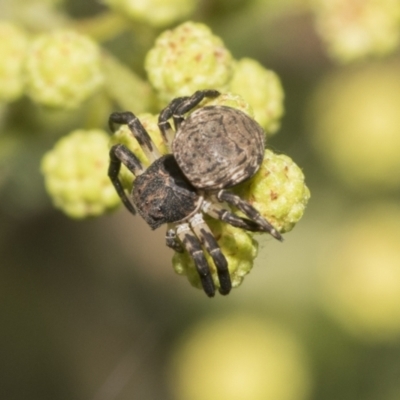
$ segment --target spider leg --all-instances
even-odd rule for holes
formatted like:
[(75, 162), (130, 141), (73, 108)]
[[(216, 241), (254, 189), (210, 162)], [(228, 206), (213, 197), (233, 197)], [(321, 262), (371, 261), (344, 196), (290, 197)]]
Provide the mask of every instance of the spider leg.
[(162, 156), (154, 144), (149, 135), (139, 120), (132, 112), (127, 111), (125, 112), (116, 112), (112, 113), (109, 117), (109, 127), (112, 132), (116, 132), (116, 124), (126, 124), (137, 141), (143, 150), (146, 156), (151, 163)]
[(211, 98), (218, 97), (221, 93), (215, 90), (210, 89), (208, 90), (199, 90), (189, 97), (185, 97), (181, 98), (180, 102), (178, 102), (174, 111), (174, 115), (172, 115), (174, 122), (175, 127), (177, 130), (184, 119), (183, 115), (195, 107), (205, 98)]
[(249, 219), (240, 217), (223, 207), (217, 204), (207, 201), (203, 201), (202, 211), (213, 218), (218, 219), (231, 225), (235, 227), (254, 232), (259, 232), (264, 230), (260, 225), (253, 221)]
[(119, 172), (122, 163), (136, 176), (137, 176), (144, 172), (144, 169), (138, 158), (127, 148), (121, 144), (117, 144), (112, 147), (109, 152), (110, 158), (110, 162), (108, 170), (108, 175), (118, 194), (127, 209), (134, 215), (137, 213), (133, 205), (130, 201), (125, 191), (119, 178)]
[(174, 137), (175, 133), (170, 124), (169, 120), (173, 115), (177, 106), (185, 99), (188, 97), (179, 97), (171, 101), (167, 107), (166, 107), (160, 112), (158, 120), (158, 125), (165, 144), (170, 148)]
[(213, 280), (210, 271), (210, 269), (199, 240), (191, 230), (188, 223), (182, 223), (177, 228), (177, 235), (181, 242), (192, 258), (194, 260), (195, 266), (200, 277), (204, 292), (210, 297), (213, 297), (215, 294), (215, 288)]
[(200, 90), (195, 92), (192, 96), (188, 96), (176, 98), (170, 102), (170, 104), (161, 111), (159, 115), (158, 125), (165, 142), (170, 148), (175, 134), (168, 119), (173, 118), (175, 127), (177, 130), (183, 120), (183, 115), (199, 104), (205, 97), (217, 97), (220, 93), (215, 90)]
[(177, 237), (175, 229), (171, 227), (172, 228), (168, 228), (166, 234), (166, 245), (175, 251), (181, 253), (183, 252), (183, 248), (181, 244), (177, 239)]
[(219, 292), (224, 295), (227, 295), (230, 291), (232, 287), (227, 261), (220, 248), (213, 234), (200, 213), (196, 213), (189, 221), (190, 226), (195, 234), (212, 258), (216, 267), (220, 285)]
[(222, 202), (226, 202), (234, 206), (244, 213), (246, 216), (255, 222), (261, 227), (260, 231), (265, 231), (269, 233), (276, 239), (283, 242), (283, 238), (276, 228), (261, 216), (257, 210), (251, 205), (247, 202), (243, 200), (238, 196), (230, 192), (224, 190), (220, 190), (217, 194), (217, 199)]

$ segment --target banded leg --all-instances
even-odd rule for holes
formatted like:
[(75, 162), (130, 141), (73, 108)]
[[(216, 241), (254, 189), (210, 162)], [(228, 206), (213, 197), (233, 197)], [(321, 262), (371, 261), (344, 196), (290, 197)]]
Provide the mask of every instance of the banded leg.
[(199, 90), (195, 92), (192, 96), (186, 98), (182, 98), (181, 102), (177, 106), (174, 113), (173, 118), (175, 127), (177, 130), (184, 119), (183, 115), (195, 107), (205, 98), (211, 98), (218, 97), (221, 93), (215, 90), (210, 89), (208, 90)]
[(132, 112), (127, 111), (125, 112), (115, 112), (110, 115), (109, 120), (109, 127), (112, 132), (115, 132), (116, 128), (115, 124), (126, 124), (137, 141), (143, 150), (150, 163), (161, 157), (161, 155), (157, 148), (154, 144), (149, 135), (139, 120)]
[(203, 219), (202, 215), (199, 213), (193, 216), (189, 221), (190, 226), (195, 234), (212, 258), (216, 267), (220, 285), (219, 292), (224, 295), (227, 295), (230, 291), (232, 287), (227, 261), (220, 248), (213, 234), (208, 226)]
[(207, 296), (212, 297), (215, 295), (215, 288), (213, 280), (211, 275), (209, 266), (205, 256), (200, 242), (192, 231), (187, 223), (183, 223), (177, 227), (177, 235), (180, 240), (185, 248), (188, 252), (193, 260), (201, 281), (203, 289), (207, 295)]
[(259, 232), (263, 231), (263, 228), (255, 222), (249, 219), (240, 217), (223, 207), (217, 204), (207, 201), (203, 201), (202, 211), (213, 218), (220, 220), (229, 224), (235, 227), (254, 232)]
[(173, 117), (175, 129), (178, 129), (183, 119), (183, 114), (189, 111), (201, 102), (206, 97), (217, 97), (220, 93), (215, 90), (201, 90), (196, 92), (191, 96), (177, 98), (171, 101), (169, 105), (162, 110), (159, 116), (158, 125), (164, 140), (170, 148), (175, 134), (168, 120)]
[(260, 231), (265, 231), (269, 233), (276, 239), (283, 242), (283, 238), (276, 228), (261, 216), (257, 210), (251, 205), (247, 202), (243, 200), (238, 196), (230, 192), (224, 190), (220, 190), (217, 194), (217, 199), (221, 202), (226, 202), (234, 206), (244, 213), (246, 216), (255, 222), (261, 227)]
[(121, 163), (125, 165), (131, 173), (132, 172), (135, 176), (138, 176), (145, 171), (138, 158), (128, 149), (122, 144), (117, 144), (112, 147), (109, 152), (110, 158), (110, 162), (108, 170), (108, 175), (117, 193), (121, 199), (126, 208), (134, 215), (137, 213), (133, 205), (130, 201), (125, 191), (119, 178)]
[(175, 251), (181, 253), (183, 252), (183, 248), (181, 244), (177, 239), (177, 237), (175, 229), (171, 227), (172, 228), (168, 228), (166, 234), (166, 245)]
[(175, 131), (172, 128), (169, 120), (173, 115), (177, 106), (188, 97), (179, 97), (181, 98), (176, 98), (169, 103), (169, 105), (162, 110), (159, 115), (158, 122), (158, 126), (164, 141), (168, 148), (171, 148), (172, 142), (175, 135)]

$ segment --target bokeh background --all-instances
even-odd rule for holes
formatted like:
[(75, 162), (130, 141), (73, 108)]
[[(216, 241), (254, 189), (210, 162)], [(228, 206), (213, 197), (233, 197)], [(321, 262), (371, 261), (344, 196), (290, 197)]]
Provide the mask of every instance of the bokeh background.
[[(252, 57), (279, 75), (285, 92), (285, 113), (280, 130), (267, 143), (272, 150), (289, 155), (303, 170), (312, 196), (302, 221), (285, 238), (284, 244), (262, 237), (256, 265), (240, 287), (227, 296), (210, 299), (175, 274), (171, 266), (172, 251), (164, 247), (164, 229), (153, 231), (139, 218), (133, 218), (123, 209), (99, 218), (76, 221), (54, 209), (44, 187), (39, 165), (42, 157), (61, 136), (78, 127), (87, 116), (84, 108), (66, 112), (48, 112), (25, 97), (0, 105), (0, 397), (10, 400), (77, 399), (93, 400), (152, 399), (189, 400), (395, 400), (400, 399), (400, 57), (400, 2), (364, 0), (307, 1), (293, 0), (201, 0), (187, 18), (205, 23), (225, 42), (235, 58)], [(1, 0), (0, 17), (20, 22), (34, 31), (47, 28), (33, 25), (39, 15), (52, 26), (63, 16), (81, 23), (108, 11), (108, 6), (95, 1), (64, 0), (57, 3), (57, 13), (49, 12), (50, 0)], [(143, 58), (162, 28), (139, 22), (102, 44), (143, 77)]]

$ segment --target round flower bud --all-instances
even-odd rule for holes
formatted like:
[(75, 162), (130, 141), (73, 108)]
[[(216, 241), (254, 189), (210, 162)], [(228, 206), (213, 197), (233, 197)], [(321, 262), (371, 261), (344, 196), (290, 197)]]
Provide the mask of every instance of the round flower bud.
[(339, 178), (357, 191), (374, 192), (381, 190), (397, 190), (400, 186), (400, 159), (399, 155), (400, 143), (400, 78), (398, 64), (381, 64), (363, 67), (348, 71), (342, 71), (326, 77), (319, 85), (311, 100), (309, 112), (309, 131), (312, 135), (313, 144), (323, 160)]
[(311, 378), (307, 358), (299, 340), (287, 330), (276, 324), (259, 317), (241, 314), (234, 314), (216, 319), (204, 320), (191, 328), (176, 346), (168, 372), (173, 398), (177, 400), (268, 400), (305, 400), (310, 396)]
[(344, 226), (340, 225), (339, 238), (333, 243), (334, 251), (330, 253), (332, 257), (320, 261), (329, 264), (320, 268), (321, 296), (323, 304), (332, 316), (349, 332), (361, 340), (374, 342), (385, 341), (389, 342), (394, 341), (398, 342), (400, 335), (400, 227), (398, 222), (400, 218), (400, 209), (398, 205), (389, 203), (372, 206), (362, 210), (349, 222)]
[(12, 23), (3, 21), (0, 24), (0, 101), (13, 101), (22, 95), (24, 88), (24, 82), (23, 67), (26, 55), (28, 44), (28, 40), (25, 32)]
[(226, 91), (233, 72), (234, 62), (230, 53), (225, 47), (221, 39), (213, 34), (207, 26), (199, 23), (187, 22), (172, 30), (168, 30), (161, 34), (156, 41), (155, 46), (148, 52), (145, 62), (145, 67), (150, 82), (157, 91), (161, 100), (166, 103), (176, 97), (192, 95), (196, 90), (212, 88), (216, 90)]
[(314, 0), (313, 5), (316, 18), (317, 29), (327, 46), (328, 51), (332, 57), (341, 62), (349, 62), (365, 58), (369, 56), (383, 56), (393, 51), (398, 45), (400, 41), (400, 3), (396, 0), (362, 0)]
[[(206, 221), (218, 242), (219, 246), (227, 261), (233, 288), (237, 287), (242, 283), (244, 276), (248, 274), (253, 266), (254, 259), (256, 258), (258, 249), (258, 244), (249, 233), (243, 230), (213, 219), (207, 219)], [(186, 251), (182, 253), (175, 252), (172, 261), (174, 270), (180, 275), (186, 276), (191, 284), (195, 287), (202, 289), (201, 281), (193, 260)], [(216, 268), (211, 257), (206, 252), (206, 256), (214, 282), (216, 288), (219, 288), (219, 281)]]
[(234, 74), (230, 84), (230, 91), (239, 94), (247, 102), (248, 102), (254, 111), (254, 119), (266, 130), (267, 134), (273, 134), (280, 128), (280, 120), (284, 112), (284, 104), (283, 106), (284, 94), (283, 89), (279, 78), (275, 72), (266, 69), (256, 61), (248, 58), (245, 58), (238, 61), (236, 65)]
[(156, 27), (160, 27), (165, 26), (186, 18), (195, 10), (198, 0), (171, 0), (167, 1), (163, 0), (105, 0), (105, 3), (110, 7), (137, 21), (141, 21)]
[(109, 135), (101, 130), (76, 130), (59, 140), (51, 151), (45, 154), (42, 160), (41, 170), (44, 175), (46, 188), (52, 199), (55, 206), (72, 218), (82, 218), (100, 215), (115, 208), (120, 204), (120, 200), (107, 174), (109, 159)]
[(304, 176), (301, 170), (288, 156), (274, 154), (271, 150), (266, 150), (263, 162), (260, 168), (253, 178), (244, 182), (233, 189), (239, 196), (246, 200), (259, 211), (261, 215), (273, 225), (279, 232), (284, 233), (290, 231), (301, 218), (304, 212), (310, 196), (310, 192), (304, 181)]
[(73, 31), (61, 30), (38, 36), (32, 43), (28, 52), (26, 67), (27, 90), (29, 95), (34, 101), (47, 106), (63, 108), (76, 108), (97, 89), (103, 83), (100, 61), (100, 52), (97, 44), (87, 37)]

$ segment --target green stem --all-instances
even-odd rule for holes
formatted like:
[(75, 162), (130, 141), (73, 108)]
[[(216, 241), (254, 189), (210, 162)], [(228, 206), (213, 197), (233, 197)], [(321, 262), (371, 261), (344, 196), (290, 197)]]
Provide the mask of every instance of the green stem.
[(107, 52), (102, 52), (102, 58), (103, 72), (105, 76), (105, 89), (111, 98), (118, 103), (121, 108), (127, 110), (132, 110), (137, 114), (145, 112), (150, 112), (155, 109), (156, 100), (155, 95), (149, 83), (140, 78), (131, 70), (120, 63), (117, 59)]
[(116, 13), (108, 11), (90, 18), (71, 21), (71, 27), (75, 30), (83, 34), (91, 37), (98, 42), (103, 42), (111, 39), (119, 35), (129, 29), (131, 24), (127, 19)]

